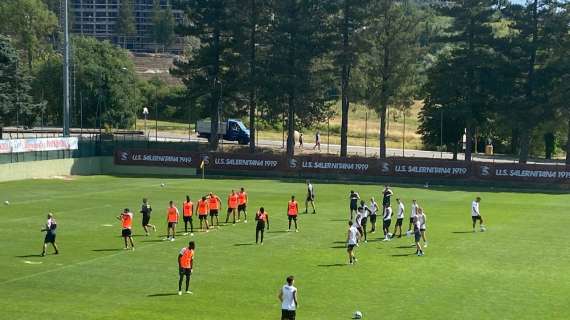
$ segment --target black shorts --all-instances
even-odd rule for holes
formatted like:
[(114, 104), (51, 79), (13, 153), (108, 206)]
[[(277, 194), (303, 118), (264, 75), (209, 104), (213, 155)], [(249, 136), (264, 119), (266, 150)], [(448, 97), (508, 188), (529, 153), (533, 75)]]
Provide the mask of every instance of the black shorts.
[(126, 229), (122, 229), (122, 237), (130, 237), (132, 233), (131, 229), (125, 228)]
[(258, 222), (256, 226), (256, 231), (264, 231), (265, 229), (265, 223), (260, 223)]
[(354, 244), (348, 244), (347, 247), (347, 251), (349, 252), (353, 251), (353, 250), (356, 245)]
[(240, 204), (239, 206), (238, 204), (238, 211), (246, 211), (246, 206), (248, 205), (244, 204)]
[(398, 218), (396, 222), (396, 226), (402, 226), (403, 222), (403, 218)]
[(168, 228), (174, 228), (176, 226), (177, 222), (168, 222)]
[(183, 221), (186, 222), (191, 222), (192, 220), (192, 216), (183, 216)]
[(57, 235), (49, 232), (47, 232), (45, 236), (44, 243), (55, 243), (56, 236)]
[(218, 216), (219, 210), (217, 209), (210, 209), (209, 214), (211, 215), (209, 216), (215, 217), (213, 216)]
[(420, 230), (421, 232), (425, 232), (427, 230), (425, 228), (421, 228)]
[(143, 215), (142, 220), (142, 226), (144, 227), (148, 225), (150, 220), (150, 215)]
[(377, 217), (377, 215), (370, 215), (369, 218), (370, 218), (370, 222), (372, 223), (376, 223)]
[(290, 221), (294, 220), (295, 222), (297, 219), (297, 215), (288, 215), (288, 220)]
[(308, 195), (306, 199), (308, 201), (314, 201), (314, 198), (316, 197), (309, 195)]
[(383, 220), (383, 227), (385, 228), (389, 228), (391, 224), (391, 219), (387, 219), (389, 220)]
[(351, 201), (350, 206), (350, 210), (357, 210), (357, 203), (352, 203)]
[(235, 208), (229, 208), (228, 206), (227, 212), (228, 214), (235, 211), (237, 209)]
[(296, 311), (294, 310), (288, 310), (282, 309), (282, 315), (281, 320), (295, 320), (296, 318)]
[(390, 198), (386, 199), (383, 199), (383, 203), (382, 201), (384, 207), (385, 207), (389, 206), (391, 201), (390, 202)]
[(365, 227), (367, 223), (367, 218), (362, 218), (360, 223), (362, 227)]
[(206, 214), (204, 215), (199, 215), (199, 220), (206, 220), (207, 222), (207, 219), (208, 215)]
[(419, 242), (421, 239), (421, 232), (419, 230), (415, 230), (414, 233), (415, 242)]
[(409, 223), (412, 224), (413, 224), (413, 222), (414, 218), (412, 217), (409, 218)]
[(190, 276), (192, 271), (192, 269), (190, 268), (179, 268), (179, 275), (181, 275)]
[(472, 220), (474, 223), (478, 220), (481, 221), (482, 219), (483, 218), (479, 215), (480, 216), (472, 216)]

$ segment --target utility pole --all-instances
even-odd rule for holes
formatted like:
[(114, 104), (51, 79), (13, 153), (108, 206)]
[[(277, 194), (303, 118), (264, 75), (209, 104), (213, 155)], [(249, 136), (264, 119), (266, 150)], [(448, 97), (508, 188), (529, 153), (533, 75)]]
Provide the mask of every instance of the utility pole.
[(63, 120), (63, 137), (70, 137), (69, 118), (70, 103), (69, 72), (69, 45), (68, 12), (68, 0), (63, 0), (64, 26), (64, 66), (63, 74), (64, 90), (63, 95), (64, 93)]

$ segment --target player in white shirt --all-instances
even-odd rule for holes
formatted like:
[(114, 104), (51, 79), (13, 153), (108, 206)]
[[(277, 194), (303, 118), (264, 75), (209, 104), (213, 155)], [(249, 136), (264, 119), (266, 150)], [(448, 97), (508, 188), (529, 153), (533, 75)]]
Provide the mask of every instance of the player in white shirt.
[(315, 204), (315, 196), (314, 187), (310, 181), (308, 180), (306, 181), (307, 185), (307, 195), (305, 205), (305, 213), (308, 213), (308, 204), (310, 203), (312, 207), (313, 212), (311, 213), (315, 214), (316, 213)]
[(428, 242), (426, 236), (427, 216), (426, 218), (425, 212), (422, 207), (418, 207), (416, 216), (419, 217), (420, 225), (420, 230), (421, 236), (424, 242), (424, 247), (428, 247)]
[(379, 210), (378, 204), (376, 202), (373, 196), (370, 201), (369, 210), (370, 208), (370, 214), (369, 218), (371, 223), (371, 233), (375, 233), (376, 231), (376, 227), (377, 213)]
[(412, 226), (413, 228), (413, 221), (417, 211), (418, 205), (416, 199), (412, 200), (411, 210), (410, 214), (408, 232), (407, 230), (406, 234), (408, 237), (413, 231)]
[(420, 243), (421, 239), (421, 219), (419, 215), (416, 215), (413, 219), (413, 226), (416, 250), (416, 254), (419, 256), (423, 256), (424, 254)]
[(278, 297), (281, 303), (281, 307), (282, 313), (281, 320), (295, 320), (296, 316), (296, 311), (299, 306), (298, 302), (297, 289), (294, 285), (294, 276), (289, 276), (286, 280), (287, 283), (283, 286), (278, 295)]
[(477, 220), (479, 221), (480, 226), (480, 230), (481, 232), (486, 231), (486, 228), (484, 224), (483, 219), (480, 213), (479, 206), (481, 199), (480, 197), (477, 197), (472, 203), (471, 211), (472, 223), (473, 232), (475, 232), (475, 228)]
[(368, 216), (370, 212), (370, 209), (368, 208), (363, 200), (361, 200), (360, 205), (357, 210), (357, 219), (359, 219), (359, 223), (358, 223), (360, 227), (359, 230), (361, 234), (364, 238), (364, 242), (367, 242), (367, 232), (366, 230), (367, 226)]
[(396, 235), (397, 230), (399, 230), (399, 233), (398, 238), (401, 238), (402, 234), (402, 226), (404, 218), (405, 207), (402, 201), (398, 198), (396, 200), (398, 204), (397, 220), (395, 225), (394, 230), (392, 237), (395, 237)]
[(392, 210), (391, 206), (389, 205), (384, 209), (383, 218), (383, 229), (385, 237), (383, 241), (390, 241), (390, 237), (389, 228), (391, 224)]
[(354, 248), (357, 246), (360, 239), (360, 234), (357, 228), (353, 223), (354, 222), (350, 221), (348, 223), (349, 226), (347, 234), (347, 251), (349, 258), (349, 264), (352, 264), (357, 261), (357, 260), (354, 254)]

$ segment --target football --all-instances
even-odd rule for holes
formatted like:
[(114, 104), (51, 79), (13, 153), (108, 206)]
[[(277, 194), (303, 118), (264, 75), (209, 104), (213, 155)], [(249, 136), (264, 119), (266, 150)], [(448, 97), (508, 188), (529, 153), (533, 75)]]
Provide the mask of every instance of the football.
[(355, 311), (353, 315), (353, 319), (362, 319), (363, 315), (362, 316), (362, 312), (358, 311)]
[(163, 183), (161, 183), (161, 187), (165, 187), (165, 184)]
[(5, 202), (4, 200), (4, 205), (9, 205), (10, 203), (7, 199)]

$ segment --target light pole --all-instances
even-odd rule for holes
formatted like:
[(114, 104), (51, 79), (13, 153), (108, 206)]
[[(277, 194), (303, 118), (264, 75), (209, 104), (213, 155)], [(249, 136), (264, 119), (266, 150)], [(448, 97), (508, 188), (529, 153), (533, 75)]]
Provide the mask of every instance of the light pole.
[(368, 110), (366, 110), (365, 113), (365, 128), (364, 139), (365, 149), (364, 154), (366, 158), (367, 155), (367, 132), (368, 114)]
[(148, 140), (147, 125), (147, 119), (149, 112), (149, 111), (147, 107), (144, 107), (143, 109), (144, 123), (144, 127), (145, 137), (146, 135)]
[(440, 158), (443, 158), (443, 108), (441, 108), (440, 126)]
[(405, 139), (406, 121), (406, 111), (404, 108), (403, 113), (403, 128), (402, 145), (402, 157), (405, 157)]

